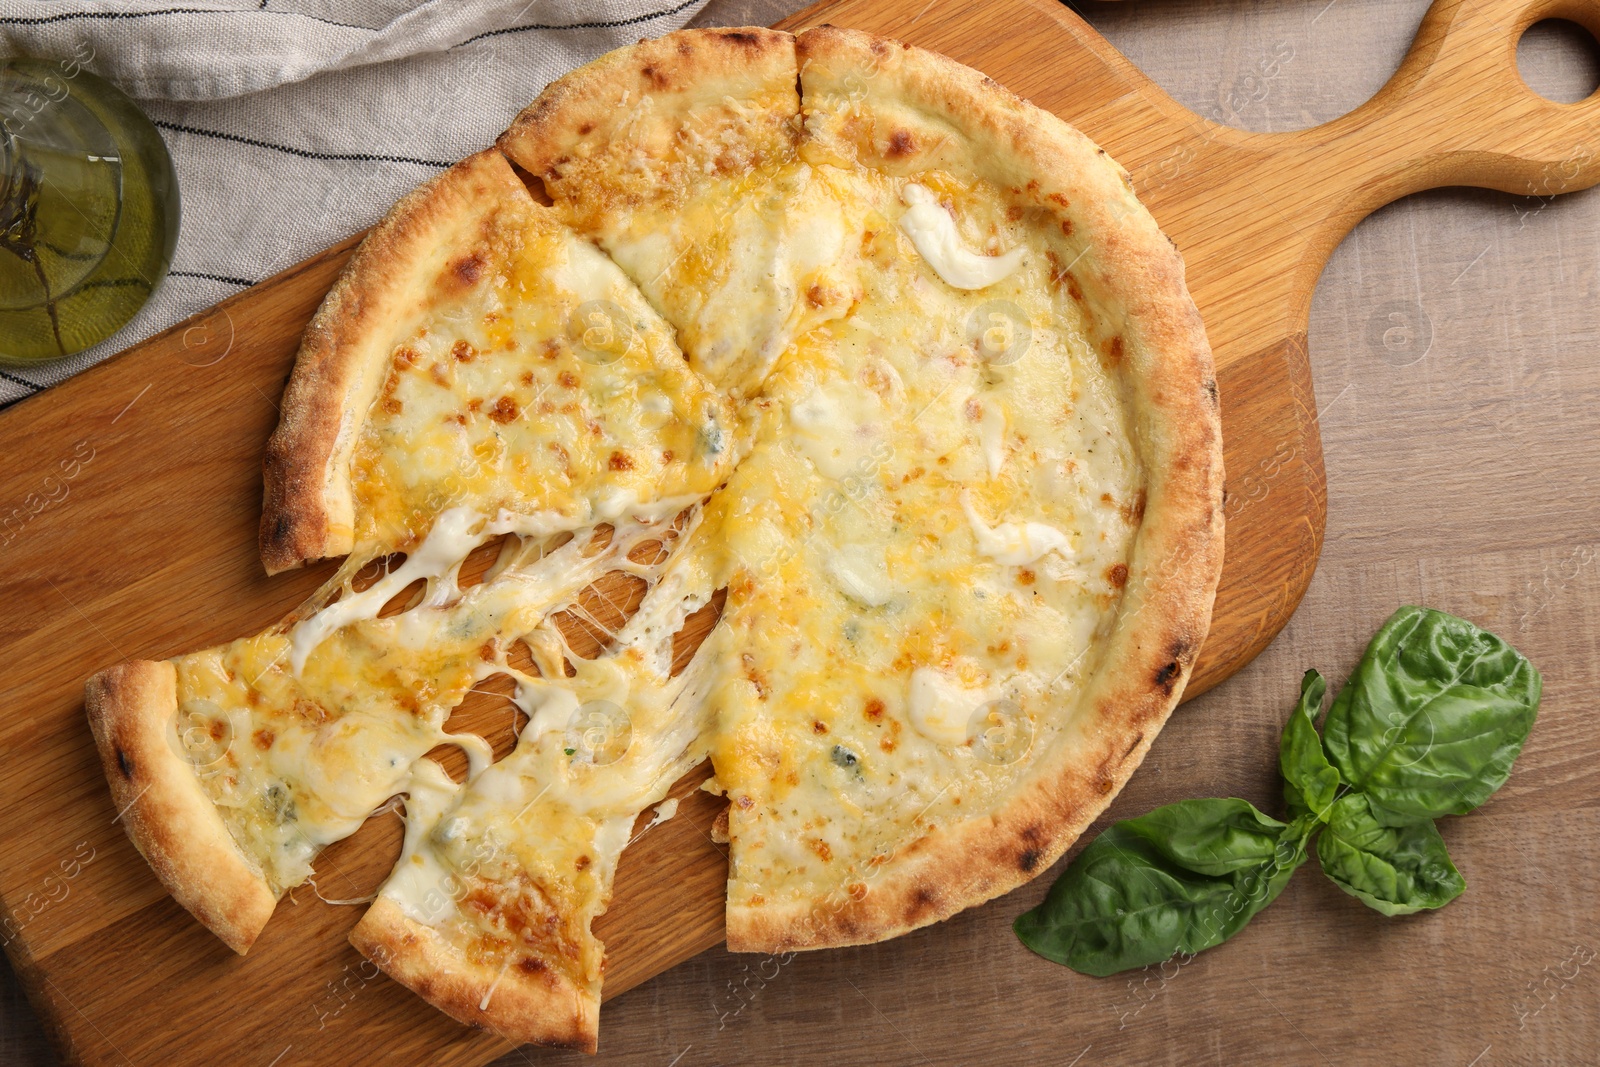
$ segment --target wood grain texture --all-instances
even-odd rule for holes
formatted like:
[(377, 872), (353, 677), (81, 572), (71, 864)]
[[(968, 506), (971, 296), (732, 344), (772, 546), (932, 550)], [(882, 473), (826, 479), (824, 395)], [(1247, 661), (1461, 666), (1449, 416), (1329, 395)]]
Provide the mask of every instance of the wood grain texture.
[[(118, 657), (171, 655), (266, 626), (322, 581), (329, 569), (265, 580), (253, 553), (261, 452), (298, 334), (349, 248), (330, 252), (0, 417), (0, 447), (17, 460), (0, 478), (0, 499), (25, 504), (1, 534), (6, 601), (17, 606), (0, 624), (13, 712), (0, 726), (0, 747), (17, 755), (0, 774), (0, 890), (10, 955), (71, 1054), (87, 1062), (180, 1062), (246, 1046), (267, 1062), (285, 1047), (301, 1062), (394, 1055), (447, 1063), (482, 1063), (505, 1046), (464, 1032), (383, 979), (372, 980), (343, 938), (356, 913), (299, 893), (299, 905), (284, 904), (249, 959), (236, 960), (169, 901), (116, 827), (81, 719), (81, 677)], [(1121, 160), (1190, 263), (1191, 282), (1218, 351), (1230, 469), (1229, 562), (1218, 620), (1193, 693), (1252, 657), (1282, 627), (1309, 581), (1321, 538), (1324, 490), (1304, 332), (1312, 285), (1329, 250), (1360, 217), (1393, 195), (1462, 180), (1528, 193), (1556, 172), (1563, 189), (1593, 180), (1575, 142), (1540, 141), (1557, 116), (1517, 83), (1485, 94), (1447, 76), (1485, 79), (1478, 51), (1450, 52), (1444, 29), (1471, 30), (1509, 76), (1507, 4), (1490, 32), (1455, 3), (1436, 5), (1416, 53), (1455, 58), (1443, 74), (1415, 58), (1373, 104), (1332, 126), (1286, 135), (1252, 135), (1209, 125), (1176, 106), (1066, 12), (1017, 0), (984, 7), (842, 4), (794, 23), (826, 20), (896, 34), (956, 56), (1084, 128)], [(616, 904), (599, 929), (611, 949), (610, 996), (720, 939), (721, 858), (702, 831), (713, 812), (708, 803), (639, 840), (623, 863)], [(379, 881), (397, 849), (397, 822), (389, 818), (326, 854), (319, 883), (326, 897), (360, 896)], [(503, 704), (462, 709), (480, 727), (510, 718)], [(907, 940), (929, 947), (940, 934), (927, 930)]]

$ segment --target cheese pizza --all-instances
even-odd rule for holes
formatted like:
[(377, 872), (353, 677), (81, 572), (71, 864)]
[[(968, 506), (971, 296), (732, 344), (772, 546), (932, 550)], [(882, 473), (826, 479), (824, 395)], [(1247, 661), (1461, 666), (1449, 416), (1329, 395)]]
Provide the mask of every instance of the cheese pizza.
[[(342, 555), (340, 570), (311, 600), (266, 633), (168, 661), (124, 662), (89, 680), (88, 715), (128, 834), (173, 896), (238, 952), (246, 951), (284, 893), (311, 878), (318, 853), (400, 795), (407, 819), (403, 852), (350, 939), (385, 971), (448, 1014), (513, 1039), (594, 1049), (605, 951), (591, 932), (637, 818), (707, 758), (727, 806), (729, 947), (742, 952), (867, 944), (934, 922), (1010, 890), (1055, 862), (1132, 774), (1178, 699), (1207, 628), (1222, 554), (1220, 419), (1209, 350), (1177, 256), (1113, 160), (1080, 133), (952, 60), (885, 39), (825, 26), (796, 36), (760, 29), (685, 31), (609, 54), (550, 85), (498, 141), (410, 195), (369, 235), (307, 330), (266, 457), (260, 553), (270, 573)], [(474, 684), (507, 674), (526, 721), (507, 755), (444, 724)], [(562, 625), (608, 580), (638, 590), (592, 655), (575, 652)], [(429, 753), (443, 743), (466, 751), (467, 773), (453, 776)], [(697, 648), (683, 644), (686, 619), (721, 612)]]

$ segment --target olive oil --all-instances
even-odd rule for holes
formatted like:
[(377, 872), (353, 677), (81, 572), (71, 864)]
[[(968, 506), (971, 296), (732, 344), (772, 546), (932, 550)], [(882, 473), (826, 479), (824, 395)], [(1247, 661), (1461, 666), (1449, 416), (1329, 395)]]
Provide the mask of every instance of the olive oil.
[(0, 62), (0, 363), (31, 364), (80, 352), (116, 332), (141, 308), (165, 276), (178, 237), (179, 205), (176, 177), (163, 141), (153, 125), (122, 92), (82, 68), (79, 60), (8, 59)]

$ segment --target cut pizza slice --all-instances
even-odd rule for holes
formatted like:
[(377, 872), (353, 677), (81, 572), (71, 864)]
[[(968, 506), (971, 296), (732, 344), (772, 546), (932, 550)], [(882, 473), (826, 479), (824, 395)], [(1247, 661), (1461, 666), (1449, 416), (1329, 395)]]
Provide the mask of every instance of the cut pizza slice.
[(512, 1040), (595, 1049), (604, 951), (590, 927), (609, 902), (617, 863), (641, 811), (661, 801), (673, 783), (706, 758), (707, 721), (702, 695), (716, 657), (702, 645), (698, 656), (674, 671), (673, 639), (690, 615), (712, 603), (711, 556), (700, 537), (693, 513), (680, 537), (670, 540), (661, 558), (634, 570), (652, 583), (636, 611), (596, 659), (576, 656), (556, 626), (547, 623), (529, 638), (538, 675), (519, 674), (516, 696), (529, 718), (512, 753), (458, 785), (425, 760), (407, 789), (405, 845), (395, 869), (350, 937), (353, 944), (390, 975), (462, 1022), (483, 1026)]
[(511, 159), (538, 180), (565, 222), (598, 242), (677, 331), (686, 355), (706, 379), (738, 396), (754, 396), (777, 357), (812, 324), (847, 313), (858, 296), (834, 267), (848, 250), (836, 207), (808, 178), (810, 169), (796, 154), (800, 131), (794, 38), (786, 33), (756, 28), (687, 30), (615, 51), (555, 82), (522, 113), (498, 143)]
[[(353, 832), (373, 808), (403, 787), (413, 761), (440, 742), (448, 713), (478, 679), (501, 671), (511, 645), (588, 584), (622, 567), (631, 548), (669, 533), (675, 516), (711, 491), (731, 468), (735, 443), (727, 403), (697, 380), (663, 324), (614, 265), (533, 200), (504, 158), (491, 151), (468, 159), (402, 202), (366, 241), (307, 333), (267, 462), (262, 548), (269, 570), (351, 551), (341, 570), (290, 620), (258, 636), (165, 663), (138, 661), (103, 672), (87, 687), (88, 711), (114, 795), (132, 837), (174, 896), (239, 952), (247, 949), (283, 892), (305, 880), (317, 850)], [(501, 538), (490, 581), (463, 590), (462, 562)], [(480, 740), (462, 738), (480, 762), (488, 756)]]
[[(360, 609), (360, 616), (335, 626), (331, 607), (290, 626), (165, 662), (132, 661), (96, 675), (87, 692), (90, 716), (128, 832), (176, 898), (236, 951), (246, 951), (284, 893), (308, 880), (320, 849), (351, 834), (388, 798), (407, 789), (413, 763), (440, 743), (462, 746), (474, 768), (486, 767), (492, 754), (482, 737), (444, 731), (451, 711), (480, 680), (509, 671), (513, 643), (545, 621), (547, 605), (566, 606), (595, 581), (624, 564), (626, 547), (671, 535), (670, 524), (624, 524), (599, 548), (589, 532), (552, 550), (534, 540), (508, 539), (486, 580), (460, 590), (452, 573), (433, 575), (419, 603), (392, 615), (369, 615), (421, 572), (403, 566), (333, 606)], [(489, 529), (482, 518), (460, 509), (446, 513), (411, 560), (455, 555)]]
[(534, 199), (503, 156), (492, 149), (469, 158), (401, 201), (362, 245), (308, 327), (266, 456), (260, 552), (270, 573), (329, 556), (404, 551), (427, 534), (435, 516), (455, 505), (520, 516), (519, 532), (549, 533), (646, 513), (665, 518), (710, 492), (733, 466), (732, 408), (687, 367), (671, 331), (613, 262)]

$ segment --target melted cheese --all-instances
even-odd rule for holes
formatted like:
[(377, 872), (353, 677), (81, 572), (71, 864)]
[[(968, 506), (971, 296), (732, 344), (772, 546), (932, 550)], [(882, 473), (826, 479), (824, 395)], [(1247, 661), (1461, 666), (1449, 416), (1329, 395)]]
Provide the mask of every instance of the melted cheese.
[(1057, 552), (1069, 557), (1072, 552), (1072, 542), (1070, 537), (1055, 527), (1040, 522), (1014, 523), (1002, 523), (992, 528), (986, 524), (971, 503), (971, 494), (964, 490), (959, 496), (960, 504), (974, 535), (979, 553), (1003, 565), (1018, 566), (1032, 563), (1052, 552)]
[(998, 697), (997, 691), (991, 687), (967, 687), (958, 676), (944, 670), (928, 667), (919, 667), (911, 673), (908, 700), (908, 713), (911, 724), (922, 735), (942, 745), (953, 746), (965, 743), (980, 709)]
[(1022, 248), (1015, 248), (1003, 255), (987, 256), (976, 253), (965, 246), (954, 219), (940, 204), (932, 192), (917, 183), (906, 183), (902, 194), (908, 207), (899, 220), (899, 226), (912, 241), (920, 255), (946, 284), (961, 290), (979, 290), (992, 286), (1014, 273), (1022, 264), (1025, 254)]

